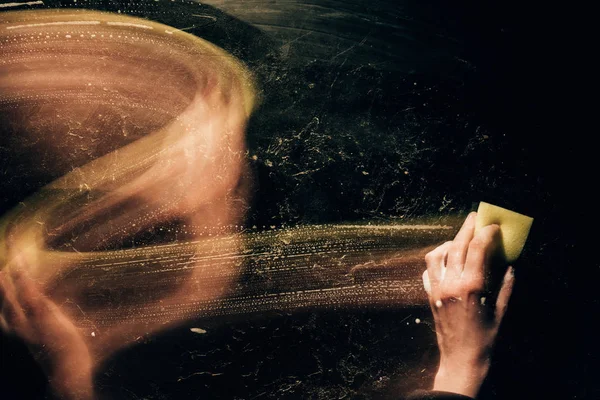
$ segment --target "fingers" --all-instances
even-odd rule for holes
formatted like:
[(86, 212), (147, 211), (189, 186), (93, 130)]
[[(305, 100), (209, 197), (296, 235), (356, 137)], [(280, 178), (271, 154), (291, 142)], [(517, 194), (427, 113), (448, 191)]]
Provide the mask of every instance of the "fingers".
[[(453, 241), (446, 242), (427, 254), (425, 258), (427, 268), (422, 277), (425, 290), (428, 295), (430, 304), (433, 309), (441, 307), (445, 301), (467, 300), (479, 303), (493, 311), (495, 305), (495, 318), (501, 319), (505, 312), (512, 289), (512, 283), (514, 279), (511, 268), (507, 271), (502, 285), (497, 295), (493, 293), (488, 293), (491, 299), (483, 293), (492, 286), (488, 282), (491, 278), (489, 272), (493, 258), (501, 240), (501, 234), (499, 226), (494, 224), (484, 227), (474, 234), (476, 213), (472, 211), (466, 219)], [(485, 304), (486, 297), (488, 297), (488, 303), (489, 307)], [(494, 282), (493, 287), (497, 287)]]
[(5, 280), (5, 272), (0, 270), (0, 332), (8, 333), (9, 329), (8, 325), (3, 315), (3, 310), (5, 301), (6, 291), (5, 285), (6, 287)]
[(11, 277), (7, 276), (6, 271), (3, 271), (0, 275), (0, 294), (2, 297), (2, 307), (1, 311), (2, 319), (2, 329), (8, 333), (17, 330), (25, 324), (26, 320), (24, 312), (19, 303), (16, 293), (16, 289)]
[(447, 277), (450, 279), (456, 279), (460, 277), (464, 267), (469, 246), (474, 234), (476, 212), (471, 212), (467, 217), (459, 231), (452, 242), (452, 245), (448, 252), (447, 265)]
[(498, 225), (490, 225), (481, 229), (468, 245), (468, 251), (462, 276), (471, 286), (471, 292), (484, 291), (486, 282), (486, 271), (490, 265), (491, 259), (499, 243), (500, 237), (500, 229)]
[(514, 269), (511, 265), (507, 270), (504, 277), (502, 285), (500, 289), (496, 303), (495, 320), (496, 324), (499, 325), (503, 318), (505, 314), (512, 292), (514, 285), (515, 278), (514, 275)]
[[(453, 242), (449, 241), (437, 247), (437, 248), (426, 254), (425, 258), (427, 269), (426, 271), (429, 284), (429, 293), (430, 301), (434, 302), (439, 299), (439, 290), (442, 280), (444, 279), (446, 267), (446, 259), (448, 252), (448, 250), (451, 246)], [(425, 286), (425, 279), (424, 284)], [(426, 290), (427, 292), (427, 285)]]
[(34, 282), (25, 271), (15, 271), (14, 276), (14, 281), (17, 300), (27, 317), (38, 316), (45, 312), (49, 311), (46, 305), (45, 297), (37, 287)]
[(0, 323), (0, 329), (5, 332), (20, 335), (25, 339), (29, 332), (30, 328), (30, 319), (38, 318), (50, 310), (47, 305), (52, 303), (47, 302), (45, 297), (37, 287), (34, 282), (28, 275), (24, 268), (24, 264), (20, 258), (15, 258), (14, 262), (11, 267), (0, 272), (0, 302), (1, 306)]
[[(498, 225), (490, 225), (483, 228), (475, 235), (475, 221), (476, 213), (472, 211), (466, 219), (453, 241), (445, 243), (429, 253), (425, 257), (427, 271), (423, 275), (423, 283), (430, 299), (431, 304), (439, 307), (439, 301), (471, 298), (473, 294), (481, 297), (486, 288), (488, 278), (487, 273), (493, 256), (500, 242), (500, 230)], [(493, 296), (493, 301), (497, 298)]]

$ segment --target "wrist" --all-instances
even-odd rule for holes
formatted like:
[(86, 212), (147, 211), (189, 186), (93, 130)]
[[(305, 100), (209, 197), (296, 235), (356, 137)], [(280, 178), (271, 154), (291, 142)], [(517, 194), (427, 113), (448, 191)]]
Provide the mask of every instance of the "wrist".
[(489, 370), (489, 361), (474, 363), (450, 364), (442, 362), (435, 377), (433, 390), (436, 390), (454, 393), (474, 398), (476, 397), (483, 382)]
[(76, 360), (71, 357), (64, 360), (59, 368), (55, 368), (48, 376), (49, 383), (56, 399), (65, 400), (89, 400), (93, 398), (93, 372), (91, 363), (87, 356), (80, 360)]

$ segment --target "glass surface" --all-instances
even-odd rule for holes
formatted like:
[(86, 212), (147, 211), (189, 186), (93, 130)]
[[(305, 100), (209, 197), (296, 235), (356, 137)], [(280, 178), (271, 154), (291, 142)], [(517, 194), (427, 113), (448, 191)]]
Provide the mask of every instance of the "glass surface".
[[(564, 299), (572, 239), (564, 237), (563, 173), (550, 156), (572, 153), (548, 141), (539, 125), (545, 101), (541, 75), (532, 74), (539, 62), (527, 45), (536, 24), (525, 23), (501, 6), (389, 1), (136, 1), (0, 2), (0, 268), (22, 262), (33, 280), (79, 330), (96, 366), (94, 387), (102, 399), (357, 399), (394, 398), (431, 385), (438, 361), (434, 324), (421, 280), (426, 252), (453, 237), (466, 215), (482, 200), (533, 216), (537, 220), (518, 266), (520, 282), (500, 349), (482, 397), (525, 398), (545, 388), (546, 377), (560, 374), (544, 362), (570, 363), (573, 357), (559, 351), (549, 355), (544, 350), (563, 333), (546, 314), (533, 313), (545, 306), (559, 313), (554, 298)], [(44, 376), (18, 340), (3, 337), (1, 386), (9, 398), (44, 398), (46, 391)], [(557, 392), (589, 394), (583, 385), (572, 384), (586, 374), (577, 368), (558, 384)], [(34, 384), (22, 385), (16, 377), (26, 376)]]

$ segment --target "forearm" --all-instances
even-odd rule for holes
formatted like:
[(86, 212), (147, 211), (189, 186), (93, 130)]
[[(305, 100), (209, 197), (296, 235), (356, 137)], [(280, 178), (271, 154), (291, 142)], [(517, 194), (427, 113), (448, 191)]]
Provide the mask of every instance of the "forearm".
[(60, 380), (56, 382), (50, 381), (50, 385), (52, 392), (52, 398), (56, 400), (93, 400), (94, 396), (92, 384), (92, 379), (83, 379), (81, 380), (77, 379), (71, 382)]
[(469, 397), (454, 393), (442, 391), (435, 391), (417, 390), (409, 395), (405, 400), (474, 400), (470, 397)]
[(52, 392), (52, 398), (58, 400), (90, 400), (94, 399), (93, 383), (93, 366), (88, 350), (79, 349), (79, 351), (75, 351), (60, 356), (56, 355), (53, 365), (45, 365), (46, 374), (48, 378), (49, 386)]
[(495, 302), (485, 301), (489, 291), (488, 276), (491, 270), (504, 266), (504, 264), (498, 265), (496, 256), (501, 239), (500, 227), (495, 224), (484, 226), (475, 234), (476, 213), (470, 213), (454, 240), (444, 243), (426, 255), (427, 270), (423, 273), (423, 281), (435, 322), (435, 328), (440, 355), (440, 365), (434, 381), (433, 390), (453, 393), (471, 398), (477, 396), (490, 368), (490, 358), (501, 321), (505, 313), (512, 290), (514, 279), (512, 266), (506, 269), (503, 281), (498, 293), (494, 293)]
[(70, 375), (59, 374), (49, 377), (49, 384), (52, 391), (53, 398), (57, 400), (94, 400), (93, 381), (91, 370), (87, 371), (83, 370), (74, 373)]
[(447, 365), (441, 364), (434, 381), (433, 390), (449, 392), (458, 394), (472, 398), (476, 397), (487, 374), (489, 369), (489, 362), (485, 362), (477, 365), (464, 366), (458, 366), (454, 367)]

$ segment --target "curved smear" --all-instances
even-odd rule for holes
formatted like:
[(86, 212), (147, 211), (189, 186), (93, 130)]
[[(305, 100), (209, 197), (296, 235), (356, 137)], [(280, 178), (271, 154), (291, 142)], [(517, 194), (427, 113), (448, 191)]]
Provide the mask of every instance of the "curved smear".
[[(28, 262), (31, 274), (41, 285), (54, 289), (54, 298), (63, 302), (65, 310), (77, 321), (87, 314), (73, 295), (76, 286), (89, 286), (92, 282), (79, 279), (75, 286), (60, 284), (63, 277), (78, 269), (92, 251), (122, 247), (128, 239), (160, 227), (207, 226), (226, 234), (229, 226), (240, 222), (246, 195), (242, 178), (244, 169), (244, 133), (247, 119), (257, 103), (253, 80), (241, 63), (216, 46), (199, 38), (155, 22), (110, 13), (49, 10), (30, 12), (9, 12), (0, 14), (0, 112), (5, 136), (17, 137), (15, 152), (45, 161), (31, 164), (31, 168), (51, 169), (54, 174), (62, 175), (3, 218), (0, 228), (1, 239), (0, 264), (9, 266), (18, 254)], [(191, 268), (185, 279), (146, 300), (147, 306), (176, 303), (182, 296), (191, 301), (206, 301), (219, 299), (236, 275), (228, 271), (217, 286), (209, 278), (214, 269), (229, 271), (235, 267), (229, 261), (210, 269)], [(126, 342), (141, 331), (148, 332), (164, 325), (160, 320), (140, 324), (130, 323), (124, 331), (119, 320), (106, 330), (105, 343)], [(236, 252), (240, 241), (232, 238), (220, 247), (229, 252)], [(193, 257), (202, 247), (199, 243), (189, 245), (187, 259), (194, 265)], [(178, 237), (193, 243), (200, 231)]]
[(170, 27), (142, 19), (102, 12), (50, 10), (0, 13), (0, 121), (3, 137), (18, 138), (10, 143), (16, 156), (28, 158), (30, 173), (51, 177), (52, 181), (0, 220), (0, 265), (10, 268), (17, 256), (26, 260), (31, 274), (83, 331), (99, 359), (144, 335), (191, 318), (316, 307), (394, 306), (425, 304), (425, 296), (420, 281), (423, 254), (431, 247), (451, 236), (453, 227), (420, 223), (401, 225), (339, 225), (309, 226), (260, 232), (240, 230), (248, 204), (244, 136), (247, 120), (256, 106), (256, 91), (251, 75), (237, 60), (209, 42)]

